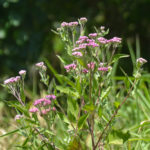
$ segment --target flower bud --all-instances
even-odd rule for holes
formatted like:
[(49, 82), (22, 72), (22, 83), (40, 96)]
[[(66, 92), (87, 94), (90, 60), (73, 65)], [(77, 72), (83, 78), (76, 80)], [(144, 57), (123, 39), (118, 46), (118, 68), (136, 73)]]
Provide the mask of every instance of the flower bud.
[(137, 66), (141, 66), (146, 63), (147, 63), (147, 60), (143, 58), (139, 58), (136, 60)]
[(81, 24), (85, 24), (87, 22), (87, 18), (83, 17), (79, 19), (79, 20)]
[(24, 76), (26, 75), (26, 70), (20, 70), (19, 73), (19, 75)]

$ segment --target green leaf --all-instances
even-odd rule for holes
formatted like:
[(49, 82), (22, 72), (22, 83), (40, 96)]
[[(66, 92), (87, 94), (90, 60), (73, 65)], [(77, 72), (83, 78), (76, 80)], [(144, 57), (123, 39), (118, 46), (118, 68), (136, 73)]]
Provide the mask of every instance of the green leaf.
[(79, 98), (79, 93), (74, 91), (70, 88), (68, 87), (56, 86), (56, 89), (62, 93), (66, 93), (64, 94), (75, 96), (77, 98)]
[(28, 109), (27, 111), (26, 107), (23, 107), (17, 104), (10, 103), (8, 104), (12, 107), (14, 107), (25, 115), (25, 116), (30, 117), (29, 114)]
[(101, 96), (101, 100), (102, 100), (107, 97), (111, 89), (111, 86), (109, 86), (106, 90), (102, 92)]
[(71, 113), (75, 118), (76, 119), (77, 119), (79, 111), (79, 107), (77, 101), (71, 97), (70, 96), (67, 100), (67, 114)]
[(92, 104), (86, 104), (85, 106), (84, 104), (83, 110), (90, 112), (93, 112), (95, 110), (95, 106)]
[(64, 66), (66, 64), (64, 60), (63, 60), (61, 56), (57, 55), (56, 55)]
[(76, 87), (74, 83), (75, 82), (73, 82), (67, 77), (63, 75), (57, 74), (56, 73), (56, 77), (62, 81), (64, 84), (64, 81), (69, 85), (74, 88)]
[(80, 139), (74, 138), (75, 139), (71, 140), (67, 149), (68, 150), (82, 150), (82, 146), (79, 140)]
[(78, 125), (78, 130), (80, 130), (83, 126), (89, 115), (90, 114), (86, 114), (84, 115), (79, 118)]
[(25, 96), (24, 92), (23, 87), (20, 87), (20, 93), (21, 99), (24, 103), (25, 101)]
[(102, 106), (99, 106), (98, 111), (98, 115), (101, 119), (102, 115)]
[(29, 127), (30, 126), (25, 126), (27, 127), (22, 127), (22, 128), (11, 131), (5, 134), (1, 135), (0, 136), (1, 137), (7, 136), (15, 133), (19, 131), (21, 130), (19, 129), (23, 130), (21, 129), (25, 129)]
[(130, 134), (128, 130), (125, 134), (123, 131), (119, 130), (112, 130), (110, 134), (109, 135), (109, 144), (121, 145), (125, 142), (130, 138)]
[(81, 88), (80, 77), (79, 75), (78, 78), (76, 80), (76, 89), (81, 96), (81, 90), (82, 92)]
[(125, 58), (130, 56), (126, 54), (117, 54), (113, 56), (111, 64), (112, 63), (113, 63), (117, 61), (121, 58)]

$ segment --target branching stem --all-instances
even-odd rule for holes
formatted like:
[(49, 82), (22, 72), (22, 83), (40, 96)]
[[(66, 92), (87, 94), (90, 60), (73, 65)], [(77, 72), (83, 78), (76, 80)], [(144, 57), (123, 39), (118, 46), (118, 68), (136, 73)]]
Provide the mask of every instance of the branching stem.
[(107, 129), (110, 125), (110, 124), (117, 114), (119, 110), (126, 101), (128, 98), (131, 92), (135, 85), (136, 81), (137, 80), (135, 80), (128, 92), (127, 96), (126, 96), (122, 102), (118, 107), (112, 116), (109, 121), (106, 125), (104, 129), (100, 135), (97, 142), (95, 146), (95, 150), (96, 149), (104, 134)]

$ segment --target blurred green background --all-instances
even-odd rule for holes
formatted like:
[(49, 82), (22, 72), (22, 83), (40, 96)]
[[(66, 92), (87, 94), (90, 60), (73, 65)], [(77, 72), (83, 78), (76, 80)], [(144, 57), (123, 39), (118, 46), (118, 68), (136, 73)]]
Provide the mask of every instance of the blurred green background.
[[(81, 17), (87, 17), (89, 21), (88, 21), (87, 25), (89, 32), (94, 32), (93, 25), (99, 28), (102, 24), (111, 30), (109, 36), (118, 36), (123, 38), (123, 47), (122, 49), (124, 53), (128, 53), (126, 45), (128, 38), (135, 46), (135, 38), (139, 37), (142, 56), (147, 59), (149, 59), (150, 51), (149, 49), (150, 45), (150, 12), (149, 14), (150, 6), (150, 0), (92, 0), (81, 0), (79, 1), (73, 0), (18, 0), (0, 0), (0, 77), (9, 76), (16, 74), (20, 69), (27, 68), (41, 59), (41, 58), (46, 57), (55, 68), (59, 71), (59, 64), (57, 58), (54, 56), (59, 53), (61, 56), (64, 52), (64, 48), (62, 44), (58, 38), (51, 30), (59, 26), (60, 23), (64, 21), (68, 21), (67, 22), (76, 20)], [(124, 65), (128, 66), (127, 63)]]

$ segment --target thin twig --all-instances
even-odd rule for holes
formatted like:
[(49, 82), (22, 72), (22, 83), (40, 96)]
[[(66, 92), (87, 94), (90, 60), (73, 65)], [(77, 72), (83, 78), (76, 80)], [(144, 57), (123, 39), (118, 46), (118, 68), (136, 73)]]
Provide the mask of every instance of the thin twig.
[(106, 125), (104, 129), (99, 137), (97, 142), (95, 146), (95, 150), (96, 149), (105, 132), (110, 125), (110, 124), (117, 114), (119, 110), (126, 101), (128, 98), (134, 86), (135, 86), (136, 80), (135, 80), (130, 89), (128, 92), (127, 96), (126, 96), (122, 102), (118, 107), (112, 116), (109, 121)]

